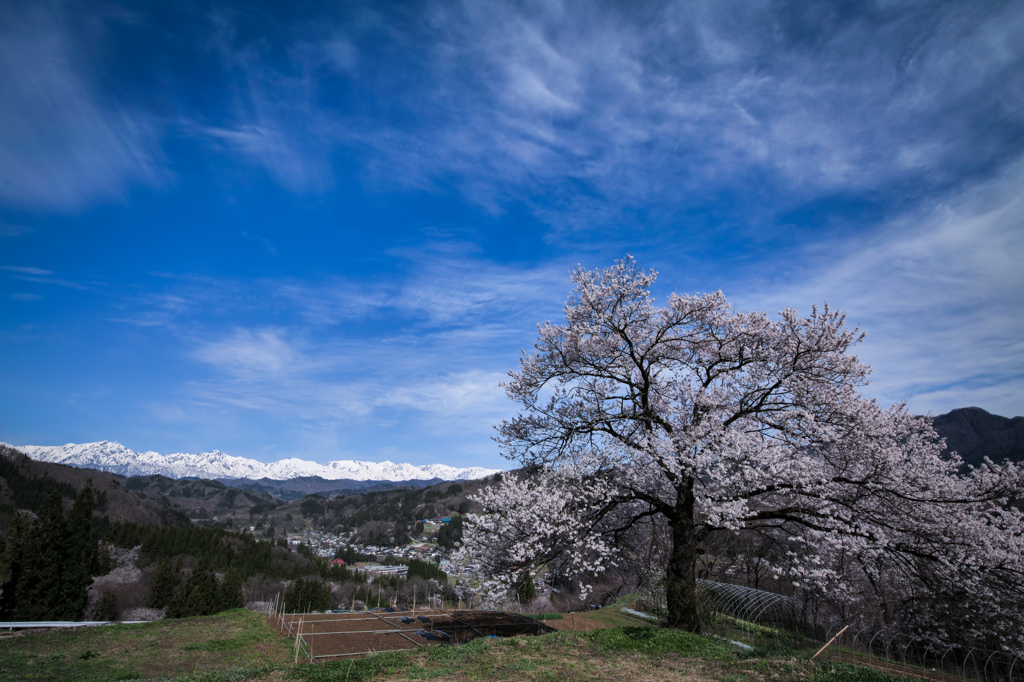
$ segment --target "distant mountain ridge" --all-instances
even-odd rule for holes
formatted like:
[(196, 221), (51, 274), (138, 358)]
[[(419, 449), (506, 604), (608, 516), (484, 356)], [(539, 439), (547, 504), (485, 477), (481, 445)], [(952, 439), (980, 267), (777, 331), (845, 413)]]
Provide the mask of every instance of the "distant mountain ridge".
[(953, 451), (957, 452), (965, 463), (978, 466), (986, 456), (994, 462), (1009, 460), (1020, 463), (1024, 461), (1024, 417), (1019, 416), (1011, 418), (994, 415), (979, 407), (967, 407), (953, 410), (948, 413), (933, 417), (933, 425), (937, 433), (946, 439), (946, 453)]
[[(294, 458), (268, 463), (228, 455), (217, 450), (196, 454), (179, 453), (164, 455), (154, 452), (136, 452), (116, 442), (103, 441), (98, 443), (70, 444), (59, 446), (12, 446), (38, 461), (95, 469), (125, 476), (163, 475), (172, 478), (204, 478), (232, 484), (229, 479), (258, 482), (246, 488), (277, 493), (275, 482), (297, 479), (288, 491), (292, 493), (334, 490), (338, 487), (325, 482), (334, 481), (344, 486), (357, 482), (394, 482), (417, 481), (424, 485), (432, 482), (471, 480), (492, 475), (502, 470), (478, 467), (458, 468), (440, 464), (421, 466), (387, 461), (379, 463), (347, 460), (332, 461), (325, 464)], [(1009, 418), (991, 414), (978, 407), (966, 407), (933, 417), (934, 428), (947, 442), (946, 452), (957, 451), (966, 464), (979, 465), (985, 455), (997, 463), (1006, 459), (1024, 463), (1024, 417)], [(366, 486), (350, 485), (354, 489)]]
[(100, 470), (127, 476), (145, 476), (157, 474), (176, 479), (193, 477), (210, 479), (287, 480), (303, 477), (317, 477), (328, 480), (377, 481), (424, 481), (437, 480), (450, 481), (471, 480), (491, 475), (501, 470), (478, 467), (459, 468), (441, 464), (418, 466), (387, 461), (379, 463), (347, 460), (332, 461), (325, 464), (294, 458), (265, 463), (241, 457), (231, 456), (217, 450), (197, 454), (179, 453), (164, 455), (154, 452), (136, 452), (116, 442), (103, 441), (95, 443), (75, 444), (71, 443), (61, 446), (12, 446), (34, 460)]

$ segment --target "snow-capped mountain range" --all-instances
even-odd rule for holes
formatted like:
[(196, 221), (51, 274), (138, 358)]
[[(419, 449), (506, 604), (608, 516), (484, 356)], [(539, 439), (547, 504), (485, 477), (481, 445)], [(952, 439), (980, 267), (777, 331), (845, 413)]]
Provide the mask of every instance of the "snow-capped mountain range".
[(136, 452), (116, 442), (102, 442), (56, 446), (11, 446), (35, 460), (106, 471), (126, 476), (162, 475), (174, 478), (194, 477), (212, 479), (230, 478), (287, 480), (300, 477), (317, 476), (327, 480), (386, 481), (402, 481), (439, 479), (447, 481), (470, 480), (494, 474), (501, 470), (476, 467), (458, 468), (440, 464), (421, 466), (387, 461), (379, 463), (347, 460), (332, 461), (325, 464), (294, 458), (265, 463), (241, 457), (231, 456), (217, 450), (196, 454), (179, 453), (164, 455), (154, 452)]

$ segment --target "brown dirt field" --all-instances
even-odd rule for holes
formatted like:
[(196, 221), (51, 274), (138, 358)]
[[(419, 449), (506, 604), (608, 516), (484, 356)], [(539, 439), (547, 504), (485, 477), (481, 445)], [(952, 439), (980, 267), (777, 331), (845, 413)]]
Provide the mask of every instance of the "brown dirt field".
[[(480, 637), (543, 634), (551, 630), (514, 614), (494, 611), (469, 611), (440, 612), (426, 611), (389, 613), (380, 611), (339, 614), (287, 614), (279, 624), (279, 631), (292, 636), (299, 632), (307, 650), (314, 657), (340, 658), (346, 655), (383, 651), (401, 650), (455, 643), (464, 643)], [(417, 618), (413, 623), (401, 623), (403, 617)], [(427, 624), (418, 620), (418, 615), (431, 619)], [(431, 638), (433, 632), (440, 633)]]

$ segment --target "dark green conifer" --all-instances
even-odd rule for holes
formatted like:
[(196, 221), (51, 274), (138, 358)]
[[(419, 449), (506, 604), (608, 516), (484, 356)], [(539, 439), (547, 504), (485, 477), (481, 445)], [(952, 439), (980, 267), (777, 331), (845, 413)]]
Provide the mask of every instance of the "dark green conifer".
[(23, 573), (30, 533), (30, 522), (25, 514), (17, 514), (12, 521), (7, 534), (3, 553), (0, 557), (0, 620), (13, 620), (17, 605), (17, 588)]
[(146, 604), (152, 608), (166, 608), (171, 601), (180, 582), (179, 574), (172, 566), (168, 558), (163, 557), (157, 562), (157, 567), (150, 580)]
[(538, 595), (534, 581), (532, 577), (528, 571), (524, 571), (517, 580), (514, 586), (515, 592), (519, 601), (524, 604), (533, 601)]
[(38, 518), (32, 527), (22, 572), (16, 589), (17, 601), (14, 620), (69, 620), (77, 618), (79, 613), (69, 614), (63, 600), (65, 595), (65, 570), (69, 557), (67, 545), (68, 532), (63, 510), (63, 497), (56, 491), (48, 496), (43, 503)]
[(239, 574), (234, 570), (229, 570), (225, 575), (220, 584), (218, 590), (218, 603), (217, 612), (243, 607), (242, 580)]
[(213, 614), (217, 611), (218, 603), (218, 587), (215, 576), (209, 569), (205, 560), (200, 559), (186, 586), (186, 592), (184, 610), (187, 617)]
[(92, 482), (90, 477), (77, 496), (74, 504), (68, 515), (66, 528), (67, 532), (66, 544), (67, 560), (63, 578), (61, 591), (62, 609), (67, 619), (72, 620), (80, 619), (84, 614), (88, 604), (88, 588), (92, 580), (91, 570), (94, 562), (97, 544), (92, 531), (92, 516), (94, 501)]

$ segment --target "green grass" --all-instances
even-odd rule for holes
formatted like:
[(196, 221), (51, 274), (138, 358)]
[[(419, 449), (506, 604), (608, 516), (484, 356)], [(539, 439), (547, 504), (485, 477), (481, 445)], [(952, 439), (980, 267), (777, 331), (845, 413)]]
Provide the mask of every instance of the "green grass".
[[(820, 663), (793, 656), (753, 657), (720, 640), (684, 632), (637, 625), (581, 632), (558, 632), (536, 637), (482, 638), (461, 646), (433, 647), (319, 664), (293, 665), (292, 640), (277, 635), (259, 614), (238, 610), (211, 617), (164, 621), (147, 624), (30, 633), (0, 639), (0, 680), (68, 680), (72, 682), (112, 682), (116, 680), (153, 679), (178, 682), (337, 682), (429, 680), (440, 682), (481, 679), (490, 681), (617, 680), (632, 679), (701, 682), (907, 682), (865, 667)], [(615, 616), (616, 609), (586, 614)]]
[(245, 638), (238, 637), (230, 639), (214, 639), (202, 642), (198, 642), (181, 647), (183, 651), (207, 651), (211, 652), (228, 651), (244, 648), (250, 644)]
[(651, 656), (661, 656), (672, 653), (685, 657), (696, 657), (722, 659), (736, 659), (736, 648), (728, 643), (683, 631), (648, 627), (631, 626), (592, 631), (585, 634), (595, 648), (605, 652), (636, 652)]
[(439, 647), (402, 653), (388, 653), (362, 659), (295, 667), (289, 673), (289, 678), (309, 682), (365, 682), (371, 680), (507, 680), (511, 681), (660, 679), (696, 682), (910, 682), (904, 678), (897, 678), (868, 669), (842, 664), (827, 664), (789, 658), (741, 658), (730, 644), (697, 635), (651, 628), (634, 627), (593, 631), (584, 633), (562, 632), (543, 636), (500, 639), (480, 639), (460, 647)]
[(250, 611), (238, 609), (213, 616), (138, 624), (28, 632), (0, 639), (0, 680), (67, 680), (71, 682), (101, 682), (137, 679), (229, 680), (234, 679), (252, 679), (253, 673), (288, 661), (290, 651), (288, 641), (278, 636), (267, 624), (265, 617)]
[(902, 676), (895, 676), (886, 674), (871, 668), (840, 663), (821, 664), (820, 668), (816, 670), (813, 678), (814, 682), (909, 682), (914, 681), (919, 682), (918, 678), (910, 678)]

